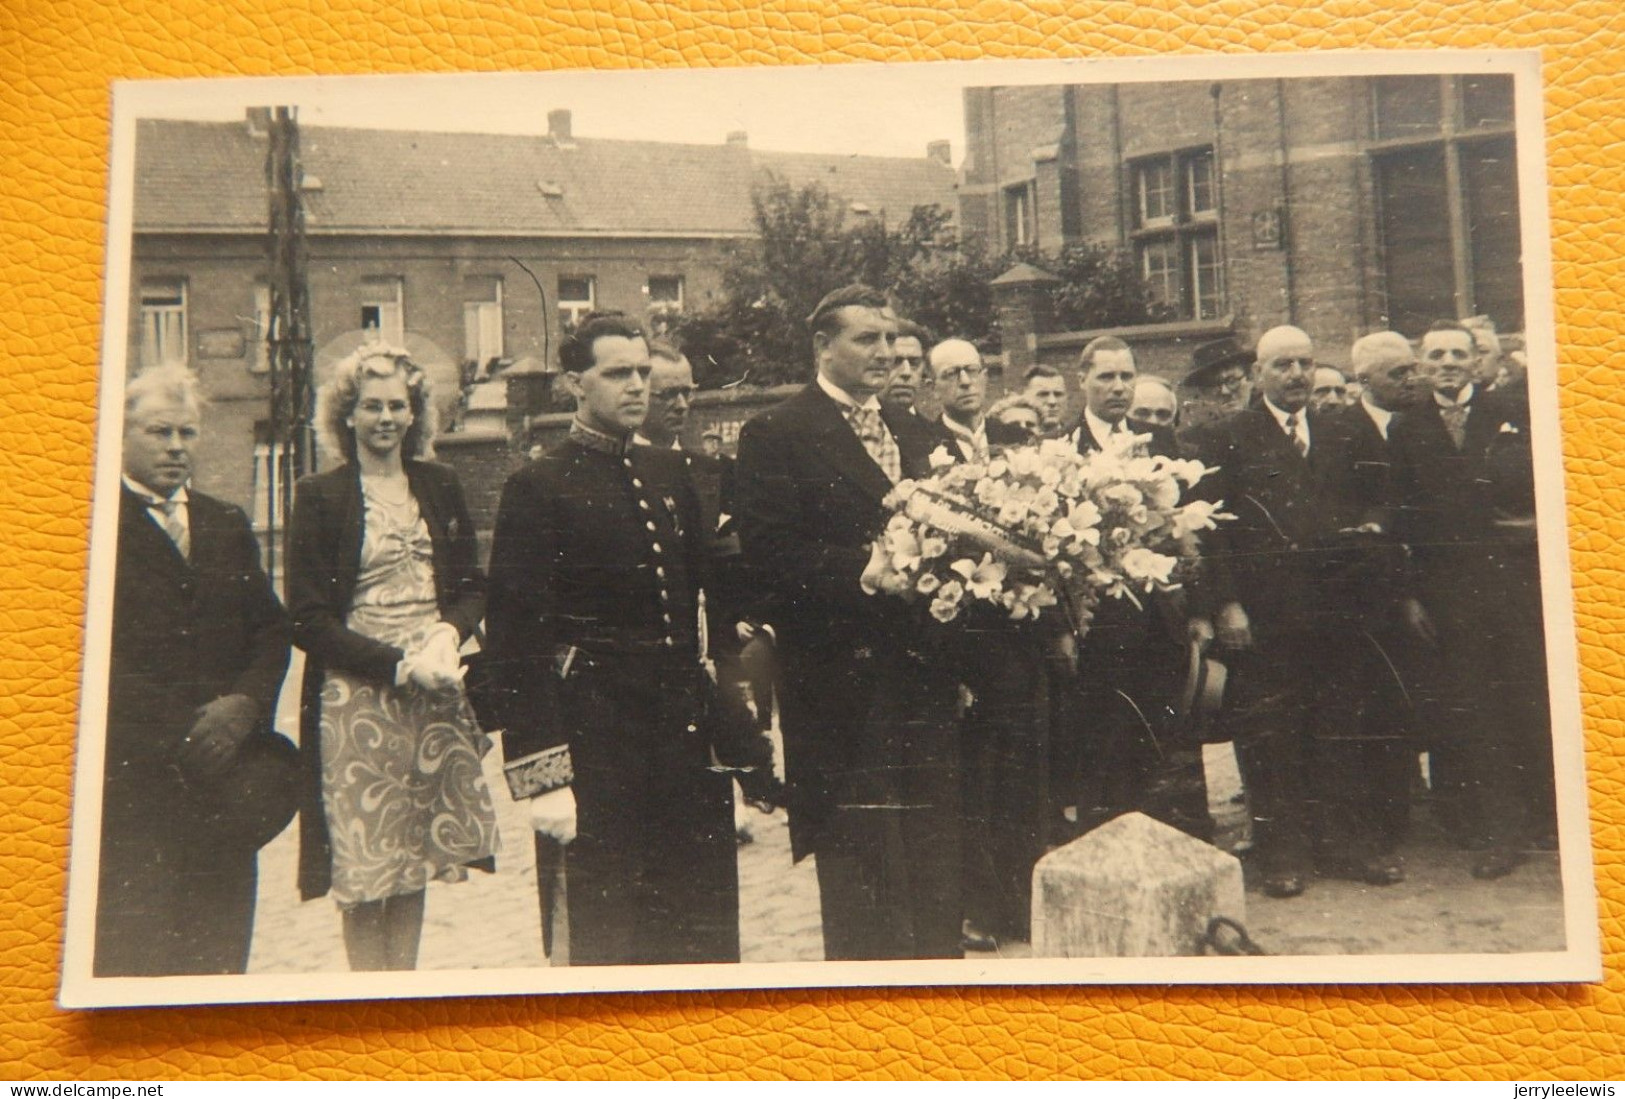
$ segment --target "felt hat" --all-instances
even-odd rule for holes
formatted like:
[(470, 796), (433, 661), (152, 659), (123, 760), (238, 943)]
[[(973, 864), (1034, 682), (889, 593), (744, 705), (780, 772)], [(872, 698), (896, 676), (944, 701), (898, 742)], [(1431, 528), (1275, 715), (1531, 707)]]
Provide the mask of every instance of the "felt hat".
[(1218, 372), (1231, 365), (1249, 365), (1255, 360), (1253, 351), (1241, 345), (1232, 336), (1202, 344), (1195, 348), (1192, 354), (1192, 368), (1185, 378), (1185, 384), (1200, 387), (1209, 387), (1216, 383)]
[(1179, 713), (1194, 731), (1206, 741), (1208, 730), (1214, 726), (1214, 719), (1223, 707), (1228, 674), (1226, 665), (1205, 655), (1202, 645), (1193, 641), (1188, 649), (1187, 669), (1179, 702)]
[(269, 729), (253, 733), (241, 745), (229, 769), (219, 776), (190, 783), (210, 834), (221, 844), (258, 850), (284, 831), (298, 809), (300, 786), (299, 750), (288, 737)]

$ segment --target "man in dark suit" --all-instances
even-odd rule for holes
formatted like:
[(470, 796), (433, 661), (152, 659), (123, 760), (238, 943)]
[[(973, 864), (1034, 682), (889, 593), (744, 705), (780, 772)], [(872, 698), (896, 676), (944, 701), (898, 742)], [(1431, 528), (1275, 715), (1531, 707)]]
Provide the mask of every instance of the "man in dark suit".
[(1217, 469), (1196, 487), (1205, 498), (1221, 500), (1235, 519), (1222, 524), (1205, 542), (1203, 577), (1191, 594), (1203, 613), (1194, 625), (1199, 636), (1213, 635), (1231, 670), (1230, 702), (1236, 713), (1238, 758), (1250, 799), (1254, 844), (1268, 896), (1293, 897), (1305, 890), (1312, 864), (1311, 778), (1306, 765), (1308, 731), (1316, 713), (1316, 686), (1341, 673), (1341, 622), (1322, 594), (1321, 550), (1335, 541), (1339, 525), (1335, 479), (1346, 462), (1328, 425), (1307, 409), (1314, 358), (1312, 339), (1299, 328), (1283, 326), (1267, 331), (1257, 342), (1255, 372), (1260, 406), (1242, 409), (1192, 432), (1192, 441), (1203, 464)]
[(709, 719), (710, 684), (700, 666), (698, 600), (709, 558), (706, 525), (680, 453), (629, 443), (648, 410), (649, 349), (641, 328), (622, 314), (591, 314), (560, 347), (561, 376), (579, 405), (568, 438), (548, 455), (516, 472), (504, 487), (493, 538), (487, 624), (492, 677), (506, 688), (503, 743), (510, 792), (529, 801), (533, 828), (570, 846), (565, 871), (569, 908), (569, 954), (571, 965), (730, 962), (740, 957), (732, 785), (713, 765), (715, 727)]
[[(1066, 726), (1058, 732), (1057, 781), (1072, 791), (1078, 825), (1084, 832), (1124, 812), (1140, 811), (1204, 839), (1212, 835), (1199, 743), (1186, 737), (1171, 719), (1186, 632), (1184, 603), (1179, 593), (1158, 593), (1138, 605), (1126, 599), (1103, 598), (1079, 649), (1075, 713), (1059, 708)], [(1084, 408), (1074, 437), (1080, 454), (1136, 446), (1135, 437), (1145, 437), (1144, 450), (1152, 456), (1176, 457), (1177, 447), (1171, 427), (1139, 427), (1128, 420), (1138, 377), (1133, 352), (1124, 341), (1110, 336), (1093, 339), (1080, 353), (1079, 372)]]
[(927, 354), (932, 340), (926, 328), (900, 317), (898, 323), (898, 334), (895, 344), (894, 364), (886, 382), (876, 395), (883, 409), (893, 412), (904, 412), (920, 417), (917, 404), (921, 391), (933, 386), (933, 376), (928, 365)]
[(1476, 878), (1498, 878), (1514, 871), (1532, 834), (1550, 829), (1551, 764), (1538, 567), (1534, 541), (1532, 468), (1529, 462), (1527, 406), (1508, 395), (1483, 392), (1472, 374), (1475, 359), (1472, 334), (1456, 322), (1439, 322), (1423, 337), (1421, 364), (1433, 387), (1432, 398), (1396, 422), (1391, 433), (1397, 532), (1410, 548), (1414, 565), (1414, 592), (1436, 633), (1442, 670), (1434, 721), (1438, 726), (1430, 757), (1446, 794), (1454, 786), (1457, 799), (1447, 822), (1460, 834), (1476, 837), (1483, 848), (1471, 868)]
[(144, 371), (127, 388), (104, 777), (94, 972), (103, 977), (243, 973), (247, 965), (255, 902), (256, 851), (211, 826), (210, 786), (231, 768), (241, 745), (257, 730), (269, 726), (289, 657), (289, 627), (259, 561), (258, 543), (242, 511), (189, 488), (201, 416), (194, 379), (179, 366)]
[(1393, 531), (1391, 435), (1398, 417), (1429, 394), (1410, 343), (1396, 332), (1378, 332), (1358, 339), (1351, 349), (1352, 370), (1364, 389), (1358, 401), (1321, 416), (1324, 444), (1341, 456), (1341, 467), (1327, 470), (1341, 547), (1328, 557), (1320, 599), (1340, 608), (1347, 656), (1340, 672), (1320, 685), (1312, 734), (1311, 769), (1316, 785), (1318, 856), (1323, 869), (1379, 885), (1399, 880), (1404, 870), (1396, 849), (1407, 833), (1410, 785), (1417, 772), (1417, 755), (1412, 739), (1415, 702), (1423, 696), (1432, 658), (1409, 611), (1403, 549)]
[(865, 594), (859, 580), (889, 514), (882, 501), (901, 478), (926, 475), (935, 437), (918, 420), (884, 410), (874, 398), (894, 366), (897, 323), (883, 294), (855, 284), (826, 295), (809, 318), (817, 378), (789, 400), (749, 421), (741, 431), (738, 467), (740, 532), (745, 554), (772, 597), (782, 668), (780, 715), (785, 744), (794, 856), (816, 854), (827, 959), (868, 959), (958, 956), (960, 933), (955, 705), (958, 687), (930, 629), (900, 600)]

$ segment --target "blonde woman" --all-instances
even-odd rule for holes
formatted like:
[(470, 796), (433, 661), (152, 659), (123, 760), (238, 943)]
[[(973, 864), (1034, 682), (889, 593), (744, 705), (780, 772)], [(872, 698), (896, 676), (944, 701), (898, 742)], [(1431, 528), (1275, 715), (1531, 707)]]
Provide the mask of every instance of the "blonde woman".
[(425, 375), (404, 352), (370, 344), (339, 363), (317, 398), (316, 421), (326, 451), (345, 458), (345, 465), (300, 480), (290, 530), (288, 592), (295, 642), (306, 654), (300, 739), (310, 775), (302, 816), (300, 887), (305, 900), (331, 892), (342, 911), (347, 954), (353, 970), (412, 969), (416, 964), (427, 881), (463, 879), (468, 864), (488, 863), (499, 846), (493, 804), (479, 764), (488, 746), (461, 691), (457, 649), (484, 615), (484, 580), (477, 566), (475, 534), (458, 481), (450, 469), (425, 460), (435, 425)]

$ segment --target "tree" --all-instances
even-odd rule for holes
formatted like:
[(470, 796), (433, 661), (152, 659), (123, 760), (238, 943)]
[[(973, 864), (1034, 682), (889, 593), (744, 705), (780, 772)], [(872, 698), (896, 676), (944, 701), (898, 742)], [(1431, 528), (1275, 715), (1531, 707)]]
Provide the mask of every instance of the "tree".
[(855, 281), (889, 292), (900, 312), (940, 337), (957, 336), (996, 352), (1000, 335), (990, 282), (1014, 263), (1022, 260), (1053, 271), (1063, 280), (1055, 291), (1058, 316), (1066, 326), (1088, 328), (1135, 324), (1160, 319), (1131, 257), (1104, 245), (1071, 244), (1052, 258), (1031, 247), (997, 255), (976, 238), (961, 237), (949, 213), (936, 205), (915, 207), (901, 224), (891, 225), (880, 215), (848, 225), (846, 203), (815, 182), (796, 189), (780, 176), (770, 175), (751, 193), (755, 237), (731, 247), (724, 261), (723, 302), (707, 311), (671, 319), (668, 330), (694, 365), (697, 384), (709, 388), (743, 380), (762, 385), (804, 381), (811, 377), (810, 334), (804, 321), (825, 293)]

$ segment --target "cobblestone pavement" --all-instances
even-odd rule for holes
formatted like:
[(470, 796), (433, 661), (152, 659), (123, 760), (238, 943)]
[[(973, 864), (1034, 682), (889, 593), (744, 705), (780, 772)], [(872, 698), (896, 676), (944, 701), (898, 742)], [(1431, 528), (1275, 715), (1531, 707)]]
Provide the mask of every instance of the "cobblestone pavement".
[[(1409, 878), (1400, 885), (1381, 888), (1318, 878), (1303, 897), (1277, 901), (1249, 888), (1246, 924), (1253, 937), (1271, 954), (1434, 953), (1558, 950), (1563, 946), (1562, 886), (1555, 853), (1537, 853), (1512, 876), (1493, 882), (1476, 882), (1467, 871), (1471, 856), (1452, 847), (1420, 812), (1416, 837), (1406, 851)], [(472, 872), (466, 882), (429, 886), (419, 968), (442, 969), (546, 966), (539, 926), (533, 847), (524, 811), (510, 800), (500, 775), (500, 752), (492, 751), (484, 764), (496, 802), (502, 843), (495, 874)], [(819, 961), (822, 956), (814, 862), (791, 863), (787, 821), (782, 810), (768, 816), (746, 809), (752, 841), (739, 846), (742, 954), (747, 962)], [(343, 972), (346, 968), (337, 909), (329, 898), (301, 904), (294, 889), (298, 830), (294, 826), (261, 852), (258, 914), (250, 965), (250, 972)], [(1244, 823), (1233, 753), (1222, 745), (1206, 751), (1210, 793), (1223, 841), (1240, 839)], [(1031, 953), (1023, 942), (1005, 945), (1003, 955), (1017, 957)]]

